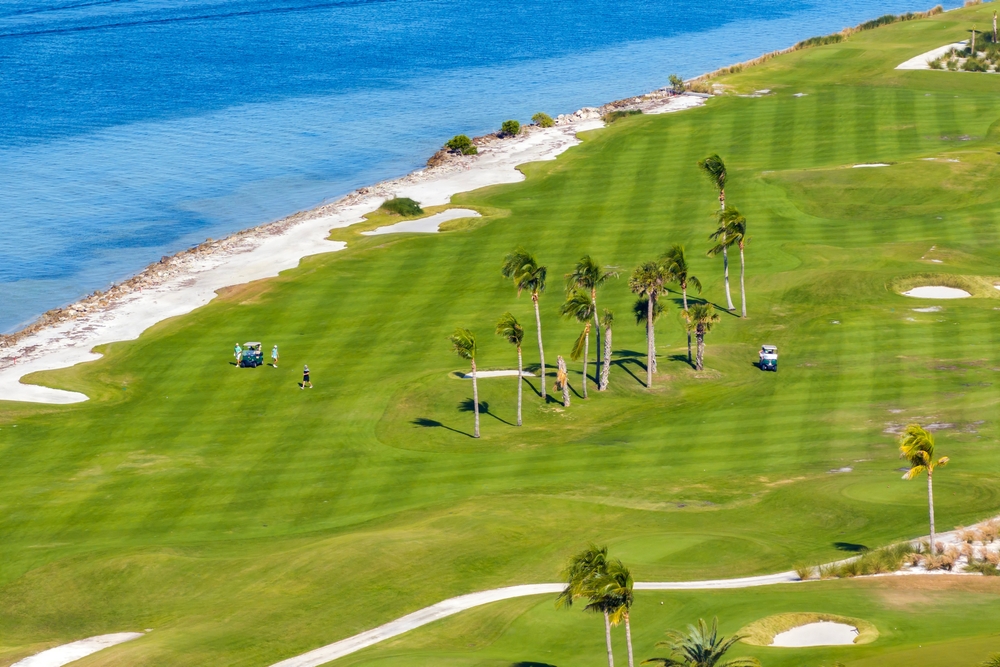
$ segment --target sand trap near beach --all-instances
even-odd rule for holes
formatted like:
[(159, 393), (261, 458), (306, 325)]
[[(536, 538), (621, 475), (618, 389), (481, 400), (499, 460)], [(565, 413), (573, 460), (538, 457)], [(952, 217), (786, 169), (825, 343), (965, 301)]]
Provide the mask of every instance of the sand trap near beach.
[(905, 296), (918, 298), (939, 299), (954, 299), (971, 297), (970, 293), (961, 289), (943, 286), (919, 286), (902, 293)]
[(106, 648), (141, 637), (144, 633), (128, 632), (96, 636), (55, 647), (18, 661), (11, 667), (60, 667), (83, 658)]
[(482, 217), (477, 211), (470, 209), (454, 208), (423, 218), (404, 221), (391, 225), (382, 227), (369, 231), (361, 232), (362, 235), (368, 236), (395, 233), (437, 233), (441, 224), (448, 221), (463, 218)]
[(852, 645), (859, 633), (858, 629), (850, 625), (826, 621), (820, 621), (799, 626), (775, 635), (772, 646), (785, 647), (801, 647), (847, 645)]

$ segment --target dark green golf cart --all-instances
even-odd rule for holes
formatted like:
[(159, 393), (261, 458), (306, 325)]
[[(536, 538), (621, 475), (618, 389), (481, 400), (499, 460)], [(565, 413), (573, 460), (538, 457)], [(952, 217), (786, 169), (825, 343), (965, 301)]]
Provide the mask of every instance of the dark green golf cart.
[(261, 342), (246, 342), (244, 346), (240, 363), (240, 367), (256, 367), (264, 364), (264, 360)]

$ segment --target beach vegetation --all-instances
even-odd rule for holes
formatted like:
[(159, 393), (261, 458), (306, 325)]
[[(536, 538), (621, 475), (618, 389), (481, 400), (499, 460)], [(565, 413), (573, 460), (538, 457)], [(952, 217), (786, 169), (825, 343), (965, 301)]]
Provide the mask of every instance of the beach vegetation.
[(683, 79), (676, 74), (671, 74), (668, 78), (669, 83), (671, 91), (676, 94), (684, 93), (685, 89), (685, 83)]
[(393, 214), (409, 217), (423, 215), (424, 211), (417, 201), (406, 197), (394, 197), (387, 200), (381, 204), (380, 209)]
[(520, 123), (516, 120), (506, 120), (501, 125), (499, 135), (502, 137), (512, 137), (518, 135), (520, 131)]
[(498, 321), (495, 328), (496, 334), (515, 347), (517, 356), (517, 407), (516, 426), (522, 426), (522, 403), (523, 369), (522, 346), (524, 335), (524, 329), (513, 314), (509, 312), (505, 312)]
[(480, 426), (479, 405), (476, 361), (477, 347), (475, 335), (469, 329), (457, 328), (449, 338), (453, 352), (463, 359), (470, 361), (471, 367), (471, 376), (473, 391), (472, 411), (474, 412), (474, 438), (480, 438)]
[(459, 134), (448, 141), (445, 145), (449, 150), (465, 155), (476, 155), (478, 151), (477, 147), (473, 144), (471, 139), (467, 135)]
[(551, 116), (543, 112), (538, 112), (532, 116), (533, 123), (539, 127), (544, 128), (554, 127), (555, 123)]
[(609, 125), (617, 121), (631, 116), (640, 115), (643, 113), (641, 109), (619, 109), (617, 110), (609, 111), (602, 116), (602, 120)]
[(659, 667), (760, 667), (760, 662), (754, 657), (740, 657), (725, 659), (726, 653), (745, 636), (738, 633), (727, 638), (718, 634), (718, 618), (714, 618), (710, 627), (703, 619), (699, 619), (697, 626), (689, 625), (687, 633), (674, 631), (668, 632), (668, 639), (657, 643), (655, 647), (668, 649), (669, 653), (666, 657), (656, 657), (644, 660), (643, 664), (655, 665)]

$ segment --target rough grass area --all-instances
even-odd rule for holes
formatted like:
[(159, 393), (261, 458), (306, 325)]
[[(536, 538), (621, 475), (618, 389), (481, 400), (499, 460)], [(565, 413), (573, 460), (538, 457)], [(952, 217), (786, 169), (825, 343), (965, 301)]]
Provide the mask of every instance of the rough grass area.
[(867, 551), (858, 557), (847, 561), (825, 565), (818, 568), (819, 576), (823, 578), (841, 578), (891, 573), (898, 571), (910, 555), (919, 551), (911, 543), (901, 543), (895, 545)]
[(854, 645), (873, 643), (879, 636), (878, 629), (871, 623), (862, 619), (825, 613), (798, 612), (792, 613), (779, 614), (760, 619), (741, 628), (737, 634), (743, 635), (742, 642), (756, 646), (770, 646), (773, 642), (775, 636), (781, 633), (803, 625), (824, 621), (839, 623), (852, 626), (858, 629), (859, 633), (854, 641)]
[(643, 113), (641, 109), (626, 109), (622, 110), (615, 110), (604, 114), (602, 118), (605, 123), (609, 125), (621, 119), (642, 114)]

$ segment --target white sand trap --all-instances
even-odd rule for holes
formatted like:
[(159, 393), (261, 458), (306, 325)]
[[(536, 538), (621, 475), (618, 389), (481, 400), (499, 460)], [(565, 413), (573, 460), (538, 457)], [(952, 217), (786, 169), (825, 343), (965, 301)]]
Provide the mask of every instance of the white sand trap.
[(852, 645), (859, 633), (858, 629), (850, 625), (826, 621), (820, 621), (803, 625), (778, 634), (774, 638), (771, 645), (782, 647), (802, 647), (844, 645)]
[[(480, 371), (476, 373), (477, 379), (486, 378), (497, 377), (518, 376), (518, 370), (495, 370), (493, 371)], [(521, 376), (528, 377), (534, 377), (536, 376), (532, 373), (525, 371)], [(462, 379), (471, 379), (473, 375), (469, 374), (464, 374)]]
[(994, 285), (995, 289), (1000, 290), (1000, 285)]
[(972, 296), (969, 292), (956, 288), (941, 286), (919, 286), (905, 292), (902, 294), (910, 297), (934, 299), (951, 299), (966, 298)]
[[(934, 60), (942, 56), (953, 48), (961, 50), (967, 46), (967, 42), (964, 41), (939, 47), (914, 57), (898, 65), (895, 69), (900, 70), (931, 70), (929, 63)], [(940, 70), (944, 72), (949, 70)]]
[(96, 636), (62, 645), (25, 658), (15, 663), (11, 667), (60, 667), (95, 653), (103, 649), (123, 643), (141, 637), (144, 633), (130, 632)]
[(863, 163), (861, 164), (856, 164), (851, 167), (854, 168), (872, 168), (887, 167), (891, 165), (887, 163)]
[(939, 306), (931, 306), (929, 307), (916, 308), (912, 309), (915, 312), (926, 313), (930, 313), (939, 312), (943, 309)]
[(481, 217), (478, 212), (470, 209), (454, 208), (424, 218), (409, 220), (371, 230), (360, 233), (366, 236), (408, 232), (413, 233), (437, 233), (441, 224), (448, 221), (461, 218)]

